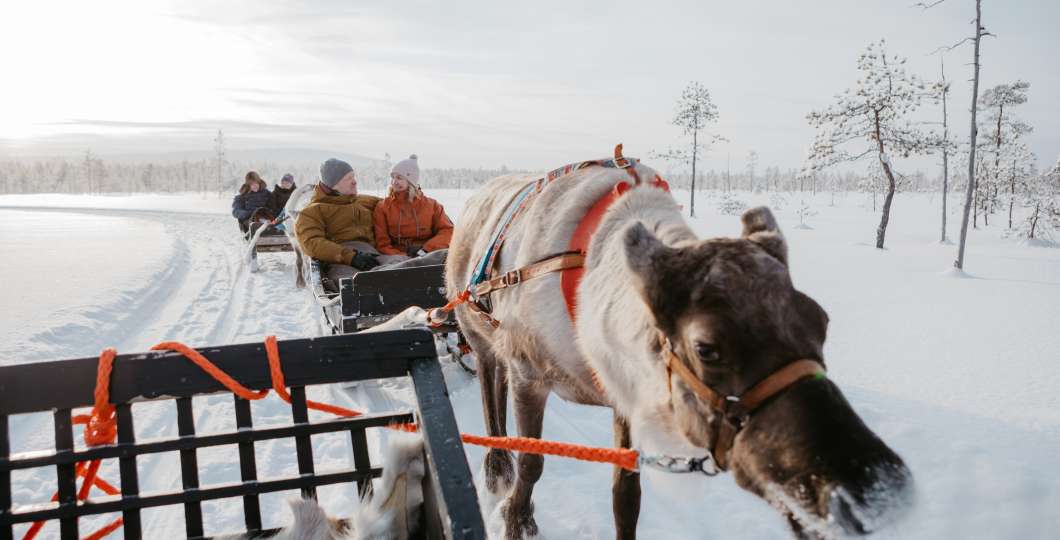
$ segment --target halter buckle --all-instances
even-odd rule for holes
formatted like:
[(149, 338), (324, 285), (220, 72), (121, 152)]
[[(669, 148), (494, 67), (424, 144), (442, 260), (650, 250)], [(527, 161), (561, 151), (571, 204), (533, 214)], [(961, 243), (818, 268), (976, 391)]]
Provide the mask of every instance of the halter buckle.
[(512, 286), (517, 284), (521, 282), (522, 280), (520, 272), (517, 270), (511, 270), (513, 271), (506, 272), (503, 278), (503, 281), (506, 286)]
[(638, 460), (639, 465), (674, 474), (686, 474), (698, 472), (706, 476), (715, 476), (722, 471), (711, 455), (707, 454), (706, 456), (696, 458), (688, 457), (680, 457), (664, 455), (652, 456), (641, 456)]

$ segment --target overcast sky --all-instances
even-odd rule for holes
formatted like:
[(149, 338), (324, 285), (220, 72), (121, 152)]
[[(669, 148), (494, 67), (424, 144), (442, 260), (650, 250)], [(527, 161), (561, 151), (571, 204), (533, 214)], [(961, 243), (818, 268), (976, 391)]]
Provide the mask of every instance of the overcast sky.
[[(856, 79), (855, 57), (871, 41), (885, 37), (889, 52), (910, 57), (911, 71), (931, 80), (938, 77), (938, 57), (928, 53), (973, 33), (974, 0), (950, 0), (926, 12), (903, 0), (607, 2), (394, 1), (108, 0), (101, 2), (35, 0), (0, 4), (0, 154), (100, 154), (209, 150), (220, 127), (233, 148), (290, 147), (326, 149), (375, 157), (418, 153), (423, 167), (500, 166), (540, 169), (607, 154), (616, 142), (625, 142), (628, 155), (640, 156), (684, 142), (680, 130), (670, 125), (675, 100), (689, 80), (699, 80), (711, 91), (721, 116), (713, 130), (731, 140), (711, 150), (706, 167), (742, 169), (750, 149), (758, 152), (761, 166), (799, 167), (813, 133), (804, 120), (807, 111), (825, 106)], [(1055, 0), (985, 0), (984, 25), (996, 36), (983, 44), (983, 87), (1021, 79), (1031, 82), (1030, 101), (1015, 112), (1036, 128), (1029, 141), (1042, 162), (1052, 164), (1060, 152), (1060, 31), (1060, 3)], [(964, 46), (946, 54), (947, 75), (954, 80), (951, 125), (967, 134), (971, 47)]]

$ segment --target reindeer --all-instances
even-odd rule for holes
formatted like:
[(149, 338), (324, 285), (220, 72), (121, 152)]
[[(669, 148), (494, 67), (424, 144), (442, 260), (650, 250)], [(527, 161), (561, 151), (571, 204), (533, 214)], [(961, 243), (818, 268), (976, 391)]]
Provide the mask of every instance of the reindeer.
[[(587, 247), (571, 319), (561, 287), (561, 272), (549, 273), (501, 289), (456, 308), (456, 317), (477, 357), (486, 429), (491, 436), (505, 436), (508, 395), (511, 391), (519, 436), (540, 438), (546, 401), (551, 392), (569, 401), (613, 408), (615, 445), (635, 448), (648, 455), (705, 456), (691, 461), (708, 471), (729, 470), (741, 487), (767, 500), (786, 517), (796, 537), (826, 537), (838, 533), (867, 534), (894, 520), (911, 502), (912, 476), (900, 458), (865, 426), (834, 383), (821, 375), (828, 315), (813, 299), (794, 288), (789, 275), (787, 245), (770, 210), (756, 207), (743, 215), (742, 237), (699, 240), (683, 219), (672, 195), (657, 186), (641, 182), (616, 198), (603, 215)], [(659, 179), (656, 171), (636, 162), (626, 170), (596, 166), (583, 167), (548, 184), (512, 222), (494, 266), (500, 275), (564, 252), (582, 217), (600, 199), (630, 177)], [(534, 178), (504, 175), (491, 181), (468, 201), (452, 241), (447, 263), (447, 286), (453, 299), (464, 289), (512, 199)], [(500, 502), (506, 538), (519, 539), (538, 533), (530, 495), (544, 468), (541, 455), (519, 454), (514, 468), (510, 451), (488, 450), (483, 464), (486, 490)], [(640, 496), (639, 473), (617, 469), (612, 480), (616, 537), (635, 538)]]

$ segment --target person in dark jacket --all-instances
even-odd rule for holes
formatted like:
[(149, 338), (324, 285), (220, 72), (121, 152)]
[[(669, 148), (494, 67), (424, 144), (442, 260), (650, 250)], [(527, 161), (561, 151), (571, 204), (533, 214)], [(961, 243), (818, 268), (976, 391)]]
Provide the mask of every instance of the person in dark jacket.
[(260, 208), (269, 208), (270, 194), (266, 184), (257, 172), (251, 171), (246, 174), (244, 183), (240, 188), (239, 193), (234, 198), (232, 204), (232, 214), (239, 222), (240, 228), (245, 234), (249, 229), (249, 220), (256, 210)]
[(283, 176), (279, 183), (275, 185), (270, 195), (269, 207), (276, 216), (280, 216), (284, 209), (292, 193), (297, 187), (294, 181), (293, 175), (288, 173)]

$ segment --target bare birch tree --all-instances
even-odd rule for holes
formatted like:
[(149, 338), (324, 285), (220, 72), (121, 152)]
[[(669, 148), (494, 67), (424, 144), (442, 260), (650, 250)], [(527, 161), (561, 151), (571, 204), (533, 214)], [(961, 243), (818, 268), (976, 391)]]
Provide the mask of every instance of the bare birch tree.
[(980, 77), (980, 52), (982, 39), (987, 33), (982, 24), (982, 17), (981, 0), (975, 0), (976, 11), (975, 26), (975, 33), (972, 39), (974, 43), (973, 62), (974, 67), (971, 108), (968, 168), (968, 183), (966, 191), (961, 230), (959, 241), (958, 256), (954, 266), (959, 270), (963, 270), (968, 224), (972, 201), (972, 196), (975, 185), (976, 146), (977, 136), (977, 109), (978, 89)]
[(893, 158), (931, 153), (939, 144), (938, 137), (915, 126), (909, 119), (931, 91), (923, 81), (905, 70), (906, 59), (888, 55), (882, 40), (869, 46), (858, 58), (858, 69), (863, 73), (853, 89), (849, 89), (837, 97), (837, 101), (826, 109), (809, 113), (806, 119), (818, 130), (809, 155), (810, 174), (839, 163), (856, 161), (872, 155), (879, 163), (888, 183), (876, 237), (876, 248), (883, 248), (893, 200), (897, 185)]
[(950, 151), (950, 142), (948, 130), (948, 120), (947, 99), (950, 89), (950, 85), (945, 76), (944, 59), (940, 56), (940, 67), (941, 81), (938, 87), (939, 91), (939, 98), (942, 104), (943, 119), (942, 123), (943, 129), (943, 143), (942, 147), (943, 171), (942, 197), (941, 230), (940, 243), (945, 243), (948, 241), (947, 234), (947, 206), (949, 175), (948, 158)]

